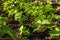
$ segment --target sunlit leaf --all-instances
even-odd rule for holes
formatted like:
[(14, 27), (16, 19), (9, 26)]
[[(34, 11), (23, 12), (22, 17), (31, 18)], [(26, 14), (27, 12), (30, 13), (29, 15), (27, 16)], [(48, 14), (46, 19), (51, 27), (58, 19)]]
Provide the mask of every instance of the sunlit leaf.
[(42, 23), (43, 24), (49, 24), (51, 23), (47, 20), (43, 20)]

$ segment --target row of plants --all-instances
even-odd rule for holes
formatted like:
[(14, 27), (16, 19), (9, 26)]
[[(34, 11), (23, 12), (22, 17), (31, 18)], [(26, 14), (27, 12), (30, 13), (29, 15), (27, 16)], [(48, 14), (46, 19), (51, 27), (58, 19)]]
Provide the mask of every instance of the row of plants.
[[(47, 33), (51, 35), (49, 36), (56, 37), (57, 37), (57, 40), (59, 40), (60, 38), (59, 39), (60, 33), (60, 13), (56, 12), (56, 11), (60, 10), (60, 7), (59, 6), (55, 7), (54, 7), (52, 2), (51, 1), (51, 0), (44, 1), (40, 0), (32, 0), (34, 1), (30, 0), (31, 1), (27, 0), (3, 0), (3, 4), (2, 2), (3, 8), (3, 12), (7, 13), (9, 15), (7, 16), (14, 15), (14, 19), (19, 22), (19, 24), (22, 26), (19, 26), (18, 31), (19, 32), (17, 32), (19, 36), (24, 36), (22, 35), (26, 36), (30, 36), (32, 34), (30, 33), (37, 32), (42, 32), (40, 31), (45, 32), (41, 30), (48, 29), (50, 30), (48, 32), (50, 33)], [(4, 36), (6, 34), (7, 34), (13, 38), (13, 40), (28, 40), (25, 38), (17, 38), (12, 29), (7, 26), (6, 23), (10, 20), (6, 17), (4, 17), (0, 16), (0, 28), (1, 26), (0, 30), (1, 36), (0, 35), (1, 40), (3, 35)]]

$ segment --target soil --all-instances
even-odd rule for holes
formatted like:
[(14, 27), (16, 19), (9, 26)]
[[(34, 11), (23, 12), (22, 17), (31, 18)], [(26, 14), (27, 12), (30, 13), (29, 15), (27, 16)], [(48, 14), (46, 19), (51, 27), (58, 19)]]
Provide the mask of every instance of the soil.
[[(3, 10), (3, 7), (2, 6), (0, 6), (0, 16), (7, 17), (10, 20), (7, 22), (7, 26), (10, 27), (13, 30), (16, 35), (16, 37), (18, 37), (19, 38), (18, 34), (17, 34), (18, 29), (20, 27), (20, 24), (18, 23), (18, 21), (14, 20), (14, 15), (10, 15), (9, 17), (8, 14), (2, 11)], [(56, 40), (56, 38), (52, 37), (49, 35), (48, 31), (49, 31), (49, 29), (46, 29), (45, 31), (42, 32), (31, 33), (31, 35), (29, 36), (28, 37), (26, 36), (27, 37), (27, 40)], [(3, 36), (4, 40), (14, 40), (8, 34), (6, 34)], [(53, 6), (55, 6), (55, 4)], [(1, 3), (1, 2), (0, 2)], [(60, 11), (59, 12), (60, 12)], [(59, 13), (60, 14), (60, 13)], [(44, 30), (44, 29), (43, 30)]]

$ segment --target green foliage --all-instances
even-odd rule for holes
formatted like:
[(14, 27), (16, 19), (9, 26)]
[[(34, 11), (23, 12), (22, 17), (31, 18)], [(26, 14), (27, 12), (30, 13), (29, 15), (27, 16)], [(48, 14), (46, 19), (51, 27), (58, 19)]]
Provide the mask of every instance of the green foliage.
[(30, 33), (28, 29), (26, 29), (23, 25), (19, 28), (19, 32), (20, 34), (18, 35), (23, 35), (21, 34), (25, 35), (29, 35)]
[(17, 40), (17, 39), (13, 31), (12, 32), (12, 28), (11, 30), (8, 26), (2, 25), (2, 29), (0, 30), (2, 30), (10, 36), (15, 40)]
[(0, 17), (0, 25), (6, 25), (6, 23), (8, 20), (8, 18), (4, 17)]
[(47, 4), (44, 8), (43, 11), (44, 9), (44, 13), (50, 12), (54, 12), (55, 11), (54, 8), (53, 9), (51, 4)]
[[(12, 28), (11, 30), (7, 25), (6, 27), (6, 23), (8, 20), (8, 18), (4, 17), (0, 17), (0, 32), (1, 36), (0, 37), (5, 36), (3, 35), (7, 34), (13, 38), (14, 40), (18, 40), (17, 39), (13, 31), (12, 32)], [(3, 39), (3, 38), (2, 37), (2, 39)]]
[[(27, 0), (5, 0), (3, 1), (3, 9), (4, 9), (4, 11), (6, 11), (8, 13), (8, 15), (13, 15), (14, 14), (14, 18), (15, 18), (15, 20), (18, 20), (20, 24), (24, 25), (24, 26), (22, 26), (19, 28), (20, 35), (23, 35), (24, 34), (24, 35), (29, 35), (30, 34), (30, 30), (28, 30), (24, 28), (28, 28), (25, 25), (28, 25), (28, 24), (31, 25), (32, 24), (32, 25), (36, 25), (35, 29), (34, 26), (33, 27), (31, 26), (32, 28), (34, 28), (34, 30), (32, 30), (32, 32), (38, 30), (39, 31), (45, 28), (46, 29), (49, 28), (50, 30), (49, 30), (49, 34), (51, 34), (51, 36), (59, 36), (60, 35), (60, 31), (59, 30), (60, 30), (59, 27), (57, 24), (54, 24), (54, 22), (52, 21), (54, 17), (56, 19), (60, 20), (60, 15), (56, 15), (56, 14), (54, 14), (56, 10), (56, 8), (53, 8), (53, 6), (51, 5), (51, 1), (49, 1), (47, 0), (47, 4), (46, 5), (43, 5), (43, 2), (40, 1), (38, 0), (36, 0), (32, 2), (27, 2)], [(15, 38), (12, 32), (9, 31), (11, 29), (8, 29), (8, 31), (7, 31), (10, 36), (10, 34), (9, 33), (11, 33), (11, 35), (14, 40)], [(55, 30), (53, 29), (54, 26)], [(7, 29), (4, 29), (7, 30)], [(30, 18), (30, 17), (32, 17)], [(27, 23), (25, 24), (25, 23)], [(27, 21), (27, 22), (26, 22)], [(53, 22), (53, 23), (52, 22)], [(12, 35), (13, 35), (13, 36)]]

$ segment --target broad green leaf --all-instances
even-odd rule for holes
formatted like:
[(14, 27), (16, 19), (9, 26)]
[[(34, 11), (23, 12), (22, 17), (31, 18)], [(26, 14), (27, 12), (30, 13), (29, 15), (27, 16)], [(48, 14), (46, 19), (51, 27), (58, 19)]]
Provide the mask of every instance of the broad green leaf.
[(41, 20), (39, 20), (35, 22), (37, 23), (35, 24), (41, 24), (42, 23)]
[(50, 21), (46, 20), (44, 20), (43, 19), (42, 24), (50, 24)]

